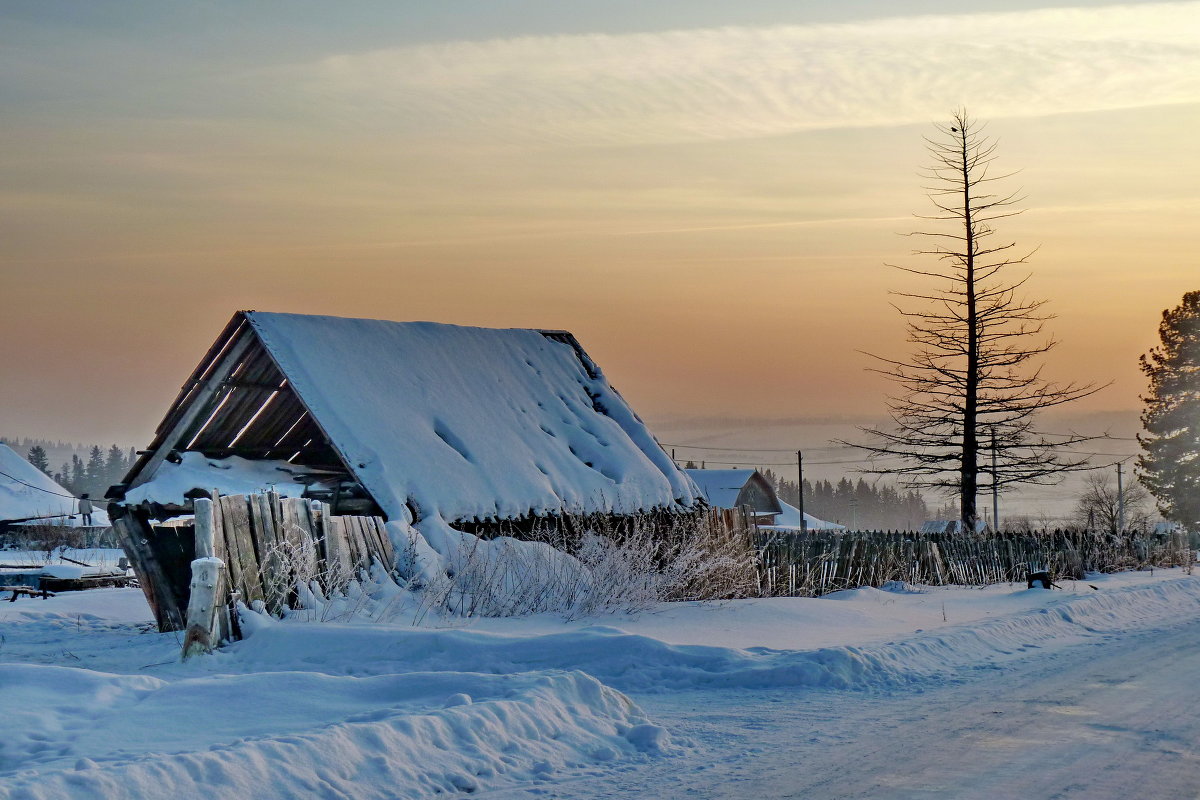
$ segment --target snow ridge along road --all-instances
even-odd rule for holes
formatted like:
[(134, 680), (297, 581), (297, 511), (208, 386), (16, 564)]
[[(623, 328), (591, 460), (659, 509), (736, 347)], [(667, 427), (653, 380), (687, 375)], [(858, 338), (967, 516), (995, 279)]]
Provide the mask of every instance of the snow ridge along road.
[[(548, 619), (484, 621), (471, 629), (424, 629), (403, 625), (260, 622), (250, 638), (211, 657), (180, 664), (175, 636), (140, 632), (146, 612), (137, 590), (103, 590), (0, 608), (0, 713), (19, 731), (0, 743), (0, 798), (205, 797), (234, 792), (257, 797), (397, 798), (492, 791), (496, 796), (633, 797), (646, 790), (662, 796), (781, 797), (802, 786), (809, 797), (970, 796), (963, 787), (937, 784), (939, 757), (975, 740), (979, 755), (956, 755), (950, 774), (978, 764), (980, 781), (1006, 775), (1009, 763), (1052, 774), (1020, 735), (1022, 716), (1087, 733), (1091, 744), (1125, 740), (1159, 750), (1159, 772), (1178, 776), (1188, 728), (1177, 718), (1159, 740), (1139, 734), (1167, 697), (1175, 710), (1183, 682), (1195, 664), (1200, 607), (1200, 579), (1172, 572), (1094, 578), (1098, 591), (1076, 583), (1075, 594), (1008, 587), (937, 589), (914, 593), (860, 589), (824, 598), (665, 606), (658, 614), (574, 626)], [(1088, 704), (1107, 693), (1111, 699), (1136, 695), (1143, 711), (1085, 729), (1072, 717), (1104, 712)], [(1066, 731), (1041, 729), (1048, 742), (1071, 741)], [(1130, 689), (1141, 668), (1153, 685)], [(913, 756), (914, 733), (931, 745)], [(832, 779), (839, 763), (855, 777)], [(776, 647), (747, 647), (747, 637)], [(797, 776), (796, 758), (811, 765)], [(1118, 756), (1133, 764), (1139, 751)], [(1058, 668), (1071, 674), (1052, 682)]]

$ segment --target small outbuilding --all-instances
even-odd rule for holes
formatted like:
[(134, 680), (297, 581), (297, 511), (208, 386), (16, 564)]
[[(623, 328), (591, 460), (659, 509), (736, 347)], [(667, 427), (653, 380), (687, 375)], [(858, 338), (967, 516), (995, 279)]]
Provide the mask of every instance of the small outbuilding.
[(730, 509), (748, 507), (761, 522), (770, 525), (775, 516), (781, 513), (783, 509), (772, 485), (761, 473), (753, 469), (685, 469), (684, 471), (700, 489), (705, 500), (711, 505), (719, 508)]

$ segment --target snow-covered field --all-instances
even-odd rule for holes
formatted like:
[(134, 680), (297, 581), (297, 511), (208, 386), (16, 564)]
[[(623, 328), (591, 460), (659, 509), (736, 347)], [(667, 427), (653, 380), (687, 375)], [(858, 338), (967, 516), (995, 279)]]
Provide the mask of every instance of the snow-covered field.
[[(813, 783), (823, 763), (846, 763), (848, 728), (832, 721), (844, 717), (903, 743), (906, 731), (881, 710), (918, 708), (941, 697), (989, 698), (1004, 690), (1006, 677), (1023, 674), (1049, 657), (1114, 647), (1167, 628), (1195, 644), (1200, 611), (1200, 578), (1169, 570), (1094, 577), (1053, 592), (1006, 584), (983, 589), (894, 587), (894, 591), (860, 589), (817, 599), (777, 599), (663, 606), (649, 613), (567, 623), (552, 617), (474, 621), (451, 626), (251, 620), (249, 638), (211, 656), (180, 663), (178, 635), (155, 633), (140, 590), (97, 590), (0, 604), (0, 798), (312, 797), (398, 798), (467, 793), (509, 797), (786, 796), (792, 747), (810, 759), (803, 771), (817, 798), (845, 796), (836, 783)], [(1180, 685), (1142, 687), (1143, 695), (1187, 694)], [(902, 784), (887, 780), (861, 796), (924, 796), (877, 789)], [(955, 743), (925, 741), (926, 756)], [(757, 779), (743, 773), (757, 759), (764, 760)], [(766, 786), (761, 776), (778, 773), (782, 782)], [(963, 717), (956, 737), (975, 729)]]

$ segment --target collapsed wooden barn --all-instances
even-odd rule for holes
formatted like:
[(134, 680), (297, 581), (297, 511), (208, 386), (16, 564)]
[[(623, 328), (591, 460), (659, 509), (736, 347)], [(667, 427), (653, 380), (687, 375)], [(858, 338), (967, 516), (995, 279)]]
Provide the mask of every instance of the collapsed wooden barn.
[[(481, 535), (518, 532), (530, 522), (600, 514), (616, 521), (644, 514), (665, 519), (703, 513), (704, 499), (569, 332), (523, 329), (493, 329), (247, 311), (236, 313), (193, 371), (125, 481), (109, 490), (109, 513), (163, 629), (182, 628), (188, 593), (186, 564), (195, 556), (193, 516), (197, 499), (232, 495), (273, 497), (247, 506), (249, 536), (229, 539), (230, 546), (262, 560), (286, 513), (304, 517), (299, 527), (322, 539), (332, 518), (351, 516), (368, 520), (354, 529), (373, 527), (377, 550), (384, 550), (388, 524), (410, 525), (436, 550), (445, 546), (446, 525)], [(284, 498), (304, 500), (307, 506), (286, 512)], [(372, 536), (349, 537), (369, 549)]]

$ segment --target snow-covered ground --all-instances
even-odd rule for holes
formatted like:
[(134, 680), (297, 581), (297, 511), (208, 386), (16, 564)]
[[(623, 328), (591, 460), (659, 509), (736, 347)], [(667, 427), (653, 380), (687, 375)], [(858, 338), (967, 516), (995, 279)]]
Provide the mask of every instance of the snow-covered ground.
[[(249, 638), (214, 655), (179, 663), (179, 636), (155, 633), (139, 590), (98, 590), (0, 604), (0, 798), (207, 797), (213, 796), (390, 798), (469, 793), (501, 797), (780, 796), (806, 786), (810, 797), (917, 797), (927, 790), (901, 762), (919, 730), (920, 764), (933, 776), (940, 752), (960, 751), (968, 739), (988, 752), (978, 759), (998, 781), (1022, 724), (1019, 712), (998, 723), (989, 701), (1007, 714), (1019, 709), (998, 699), (1058, 660), (1097, 670), (1107, 652), (1129, 671), (1156, 652), (1148, 637), (1191, 643), (1193, 655), (1178, 654), (1179, 664), (1200, 664), (1200, 578), (1168, 570), (1094, 577), (1053, 592), (1022, 587), (861, 589), (817, 599), (779, 599), (662, 606), (652, 612), (567, 623), (552, 617), (476, 621), (449, 626), (252, 620)], [(1187, 704), (1184, 677), (1163, 666), (1123, 694), (1148, 720), (1153, 699)], [(1053, 723), (1097, 712), (1089, 695), (1052, 707)], [(856, 794), (821, 770), (852, 767), (851, 751), (862, 765), (852, 781)], [(1156, 739), (1161, 764), (1190, 757), (1165, 734)], [(1081, 684), (1060, 676), (1059, 694), (1100, 682), (1096, 675)], [(947, 724), (931, 722), (938, 708), (962, 711)], [(1193, 787), (1175, 770), (1173, 787), (1200, 789), (1200, 767)], [(1101, 728), (1087, 728), (1092, 746), (1103, 745)], [(1050, 796), (1024, 778), (1027, 796)], [(1142, 796), (1157, 796), (1147, 775)], [(967, 796), (942, 787), (940, 796)]]

